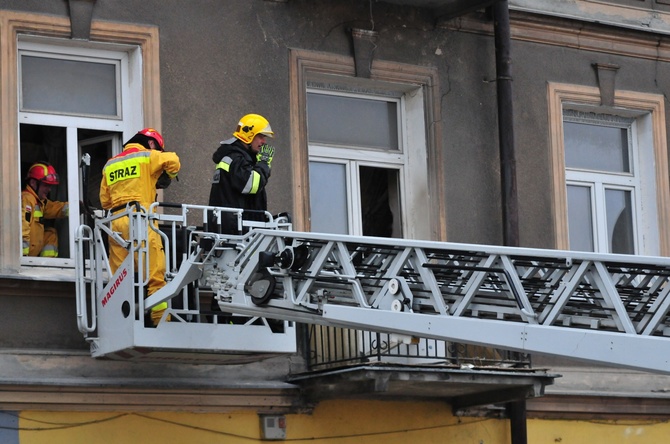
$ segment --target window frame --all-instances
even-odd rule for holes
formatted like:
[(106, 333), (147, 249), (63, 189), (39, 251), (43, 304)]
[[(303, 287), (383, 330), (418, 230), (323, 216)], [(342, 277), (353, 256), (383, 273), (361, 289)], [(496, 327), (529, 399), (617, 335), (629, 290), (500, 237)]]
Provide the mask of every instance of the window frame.
[[(402, 123), (405, 119), (405, 101), (403, 97), (389, 96), (375, 96), (367, 94), (357, 94), (350, 92), (333, 91), (329, 89), (315, 88), (308, 87), (306, 93), (356, 98), (395, 103), (397, 112), (396, 116), (398, 132), (398, 150), (384, 150), (378, 148), (318, 143), (308, 143), (309, 162), (317, 162), (344, 165), (346, 174), (346, 195), (348, 210), (348, 235), (363, 235), (363, 220), (360, 198), (361, 187), (359, 175), (359, 167), (364, 166), (377, 167), (396, 170), (398, 174), (399, 186), (402, 191), (406, 190), (406, 184), (410, 181), (408, 169), (404, 166), (409, 164), (409, 154), (404, 141)], [(408, 208), (404, 191), (399, 198), (402, 233), (407, 232), (407, 212), (402, 209)]]
[[(405, 169), (402, 164), (385, 162), (373, 162), (368, 159), (364, 160), (353, 158), (348, 158), (310, 154), (309, 163), (314, 162), (339, 165), (344, 166), (347, 209), (347, 234), (360, 236), (363, 235), (363, 219), (360, 194), (360, 167), (371, 167), (395, 170), (398, 174), (399, 188), (403, 191), (405, 178), (403, 177)], [(404, 234), (407, 217), (406, 216), (407, 211), (401, 210), (407, 208), (405, 200), (405, 193), (401, 193), (399, 201), (400, 211), (402, 220), (401, 223), (402, 227), (400, 231)]]
[[(141, 115), (140, 105), (129, 98), (141, 92), (136, 89), (140, 80), (130, 78), (133, 72), (140, 73), (135, 67), (140, 61), (135, 53), (137, 49), (131, 46), (121, 50), (110, 50), (106, 47), (80, 47), (68, 45), (61, 39), (49, 39), (19, 36), (17, 48), (19, 53), (17, 58), (19, 70), (18, 82), (19, 108), (18, 112), (20, 124), (43, 125), (64, 128), (66, 132), (66, 143), (65, 150), (67, 170), (67, 182), (61, 181), (60, 187), (66, 187), (69, 202), (79, 202), (83, 200), (78, 171), (80, 146), (79, 146), (78, 129), (91, 129), (126, 134), (132, 133), (142, 123), (130, 120), (134, 116)], [(60, 60), (94, 61), (115, 66), (116, 74), (116, 115), (106, 115), (75, 114), (68, 112), (21, 110), (21, 57), (26, 54)], [(71, 205), (68, 221), (70, 256), (57, 258), (21, 257), (21, 266), (36, 266), (73, 268), (75, 247), (74, 240), (74, 230), (82, 223), (78, 205)], [(112, 155), (120, 153), (121, 140), (115, 140)]]
[[(18, 59), (19, 73), (18, 77), (19, 83), (18, 93), (19, 97), (19, 112), (33, 114), (54, 114), (60, 116), (89, 117), (110, 120), (123, 120), (123, 106), (127, 106), (128, 94), (122, 85), (128, 84), (127, 79), (129, 60), (129, 51), (105, 51), (108, 56), (103, 56), (100, 51), (104, 48), (95, 48), (71, 46), (66, 46), (62, 39), (53, 39), (35, 38), (31, 36), (18, 35), (18, 48), (19, 54)], [(21, 61), (22, 56), (45, 58), (62, 61), (88, 62), (114, 66), (115, 74), (116, 101), (115, 105), (116, 115), (102, 115), (69, 113), (61, 111), (57, 112), (45, 110), (29, 109), (24, 108), (24, 103), (22, 87), (23, 74), (22, 69), (23, 65)], [(111, 54), (118, 54), (112, 58)]]
[[(141, 97), (134, 100), (142, 102), (133, 116), (127, 116), (129, 122), (149, 122), (160, 131), (161, 124), (159, 68), (159, 36), (157, 27), (110, 22), (92, 21), (89, 41), (71, 40), (70, 20), (66, 17), (7, 11), (0, 11), (0, 49), (2, 56), (0, 67), (0, 95), (4, 98), (0, 104), (0, 142), (2, 146), (2, 163), (0, 170), (3, 179), (0, 183), (0, 201), (4, 211), (2, 217), (3, 228), (0, 232), (0, 276), (34, 278), (42, 280), (58, 280), (73, 281), (75, 277), (72, 268), (54, 267), (35, 267), (22, 265), (21, 247), (20, 202), (21, 182), (19, 136), (19, 71), (19, 39), (55, 38), (69, 46), (84, 48), (104, 46), (113, 50), (126, 50), (130, 47), (135, 47), (141, 64), (141, 85), (133, 85), (141, 90)], [(129, 138), (136, 129), (122, 128), (123, 138)]]
[(619, 172), (566, 166), (565, 170), (566, 180), (566, 187), (571, 185), (590, 188), (592, 217), (593, 217), (591, 229), (595, 252), (602, 252), (611, 253), (610, 248), (606, 202), (606, 195), (608, 190), (616, 190), (630, 192), (633, 209), (632, 219), (634, 254), (639, 254), (640, 250), (644, 244), (644, 237), (640, 228), (645, 214), (642, 210), (642, 198), (640, 174), (643, 170), (639, 158), (640, 149), (637, 134), (637, 120), (633, 118), (626, 118), (611, 114), (584, 113), (564, 107), (563, 112), (563, 122), (570, 122), (596, 126), (626, 129), (629, 168), (630, 172)]
[[(654, 171), (653, 177), (647, 178), (641, 199), (653, 199), (652, 203), (638, 221), (641, 226), (636, 235), (641, 245), (636, 254), (670, 256), (670, 236), (665, 228), (670, 221), (670, 188), (668, 176), (668, 157), (666, 149), (665, 107), (663, 95), (616, 90), (613, 107), (601, 106), (599, 88), (550, 82), (548, 86), (548, 110), (552, 171), (553, 175), (552, 184), (552, 206), (555, 229), (555, 244), (557, 249), (569, 250), (569, 238), (567, 212), (566, 174), (563, 135), (563, 109), (568, 108), (588, 112), (617, 115), (635, 119), (637, 128), (633, 136), (641, 149), (632, 155), (641, 156), (639, 166), (644, 162)], [(651, 198), (648, 191), (652, 188), (656, 198)], [(649, 232), (654, 239), (649, 239)], [(649, 147), (646, 154), (645, 146)], [(645, 158), (652, 155), (653, 159)], [(639, 205), (640, 199), (634, 205)]]

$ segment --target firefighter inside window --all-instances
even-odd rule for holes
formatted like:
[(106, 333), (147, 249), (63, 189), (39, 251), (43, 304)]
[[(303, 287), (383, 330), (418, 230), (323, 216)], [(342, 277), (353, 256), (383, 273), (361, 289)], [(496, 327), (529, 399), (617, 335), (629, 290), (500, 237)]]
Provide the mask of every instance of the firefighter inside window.
[(29, 168), (26, 181), (26, 185), (21, 195), (23, 213), (22, 226), (22, 256), (58, 257), (58, 235), (56, 229), (51, 226), (45, 226), (45, 220), (64, 218), (69, 216), (69, 206), (68, 202), (52, 201), (48, 197), (52, 187), (59, 184), (58, 174), (53, 166), (46, 162), (36, 162)]

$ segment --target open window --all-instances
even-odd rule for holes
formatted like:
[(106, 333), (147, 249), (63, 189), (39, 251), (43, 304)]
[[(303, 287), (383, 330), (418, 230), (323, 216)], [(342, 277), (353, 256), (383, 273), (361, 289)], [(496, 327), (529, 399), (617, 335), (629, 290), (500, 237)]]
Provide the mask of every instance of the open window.
[[(20, 131), (21, 185), (27, 187), (26, 175), (31, 165), (37, 162), (46, 162), (54, 167), (59, 176), (59, 185), (52, 187), (48, 198), (52, 201), (70, 202), (70, 217), (60, 219), (44, 219), (45, 227), (54, 227), (58, 235), (58, 263), (63, 266), (72, 256), (72, 231), (70, 226), (75, 227), (82, 223), (93, 224), (85, 209), (85, 205), (89, 204), (91, 208), (101, 208), (98, 195), (102, 168), (109, 157), (114, 153), (119, 151), (120, 137), (119, 133), (85, 129), (77, 129), (74, 133), (76, 138), (68, 142), (68, 129), (63, 127), (28, 124), (21, 124)], [(55, 262), (50, 258), (31, 257), (27, 256), (22, 259), (27, 264), (49, 264)], [(84, 154), (88, 154), (91, 158), (87, 184), (84, 183), (84, 173), (81, 161)], [(68, 156), (68, 145), (74, 145), (79, 148)]]
[[(59, 184), (51, 189), (49, 199), (70, 203), (70, 217), (43, 221), (46, 226), (53, 226), (58, 234), (58, 256), (54, 258), (24, 256), (21, 264), (30, 265), (68, 267), (74, 265), (74, 230), (79, 224), (92, 222), (84, 210), (86, 204), (99, 209), (99, 190), (102, 168), (109, 157), (120, 152), (124, 133), (131, 133), (142, 125), (136, 121), (141, 106), (131, 100), (132, 95), (138, 93), (136, 85), (142, 84), (130, 66), (139, 63), (133, 49), (121, 50), (93, 46), (65, 45), (55, 40), (31, 39), (19, 40), (18, 50), (19, 148), (20, 189), (25, 189), (28, 169), (34, 162), (47, 162), (55, 168), (59, 176)], [(82, 160), (85, 153), (90, 156), (90, 166), (84, 176)]]
[(407, 126), (407, 113), (422, 112), (422, 108), (410, 110), (404, 93), (397, 92), (379, 95), (311, 88), (307, 92), (307, 125), (308, 131), (311, 231), (344, 234), (403, 238), (408, 232), (419, 238), (430, 232), (430, 221), (425, 217), (418, 225), (416, 219), (410, 230), (408, 214), (426, 213), (429, 207), (427, 195), (418, 191), (427, 189), (426, 146), (418, 143), (407, 143), (401, 130)]

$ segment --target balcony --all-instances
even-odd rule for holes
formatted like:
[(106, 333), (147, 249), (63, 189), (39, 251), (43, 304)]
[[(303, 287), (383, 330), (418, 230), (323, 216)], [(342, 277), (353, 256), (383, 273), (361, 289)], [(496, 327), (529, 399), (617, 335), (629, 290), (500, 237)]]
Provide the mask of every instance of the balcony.
[(331, 398), (395, 399), (439, 399), (448, 401), (457, 412), (468, 408), (543, 396), (545, 385), (551, 385), (555, 376), (547, 374), (544, 370), (532, 369), (530, 355), (520, 353), (424, 338), (419, 339), (398, 335), (304, 324), (300, 337), (305, 337), (307, 372), (291, 376), (288, 381), (299, 385), (304, 396), (313, 403)]

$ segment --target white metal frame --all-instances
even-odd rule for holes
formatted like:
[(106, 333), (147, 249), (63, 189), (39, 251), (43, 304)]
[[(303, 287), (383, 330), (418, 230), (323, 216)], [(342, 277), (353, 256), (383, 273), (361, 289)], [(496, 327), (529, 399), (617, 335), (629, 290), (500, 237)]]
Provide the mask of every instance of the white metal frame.
[[(185, 224), (191, 211), (236, 211), (240, 210), (179, 204), (178, 215), (156, 213), (153, 206), (148, 213), (131, 208), (98, 220), (92, 235), (89, 227), (82, 227), (78, 237), (77, 300), (79, 328), (90, 343), (92, 355), (128, 359), (162, 358), (169, 355), (184, 360), (215, 359), (212, 355), (295, 352), (295, 321), (488, 346), (524, 352), (554, 355), (642, 370), (670, 374), (670, 258), (606, 254), (296, 232), (280, 217), (250, 224), (251, 231), (238, 235), (220, 234), (190, 226), (187, 248), (178, 270), (169, 264), (168, 284), (145, 300), (139, 297), (145, 284), (142, 246), (155, 221)], [(245, 324), (250, 330), (241, 336), (237, 325), (201, 322), (203, 315), (197, 305), (186, 310), (172, 307), (173, 300), (189, 291), (189, 285), (194, 283), (214, 296), (223, 312), (265, 319), (272, 318), (285, 322), (284, 332), (276, 333), (257, 325)], [(138, 279), (134, 279), (133, 253), (109, 279), (102, 270), (107, 262), (98, 232), (115, 217), (131, 217), (129, 248), (139, 248)], [(139, 313), (166, 301), (174, 321), (161, 323), (157, 328), (147, 328)], [(87, 263), (83, 259), (85, 250), (97, 260)], [(171, 252), (170, 237), (162, 235)]]
[[(252, 235), (223, 235), (204, 231), (199, 227), (188, 225), (190, 219), (206, 224), (208, 211), (235, 213), (240, 229), (258, 227), (277, 229), (283, 232), (291, 226), (285, 217), (266, 214), (268, 222), (242, 221), (242, 210), (191, 205), (176, 205), (155, 203), (148, 210), (132, 204), (105, 213), (102, 217), (97, 217), (93, 228), (81, 224), (76, 233), (76, 299), (78, 328), (90, 344), (92, 356), (129, 360), (159, 360), (170, 359), (194, 363), (238, 363), (284, 353), (296, 353), (296, 325), (290, 321), (281, 322), (281, 328), (271, 328), (267, 320), (256, 316), (251, 317), (208, 312), (209, 308), (201, 306), (201, 298), (218, 290), (223, 278), (215, 269), (208, 269), (209, 275), (200, 286), (188, 287), (201, 278), (203, 269), (220, 260), (229, 263), (242, 260), (239, 251), (262, 251)], [(149, 273), (147, 241), (149, 230), (157, 231), (164, 242), (166, 252), (167, 286), (145, 299)], [(109, 273), (109, 258), (103, 242), (105, 235), (128, 248), (129, 254), (113, 275)], [(144, 313), (161, 301), (169, 302), (160, 325), (154, 328), (145, 324)], [(177, 255), (177, 227), (188, 232), (186, 252), (181, 253), (191, 259), (178, 269), (175, 264), (183, 258)], [(129, 217), (129, 237), (125, 239), (111, 229), (112, 220)], [(156, 229), (156, 223), (165, 224), (170, 235)], [(247, 278), (256, 270), (247, 268), (244, 273)], [(214, 242), (199, 241), (206, 238)]]

